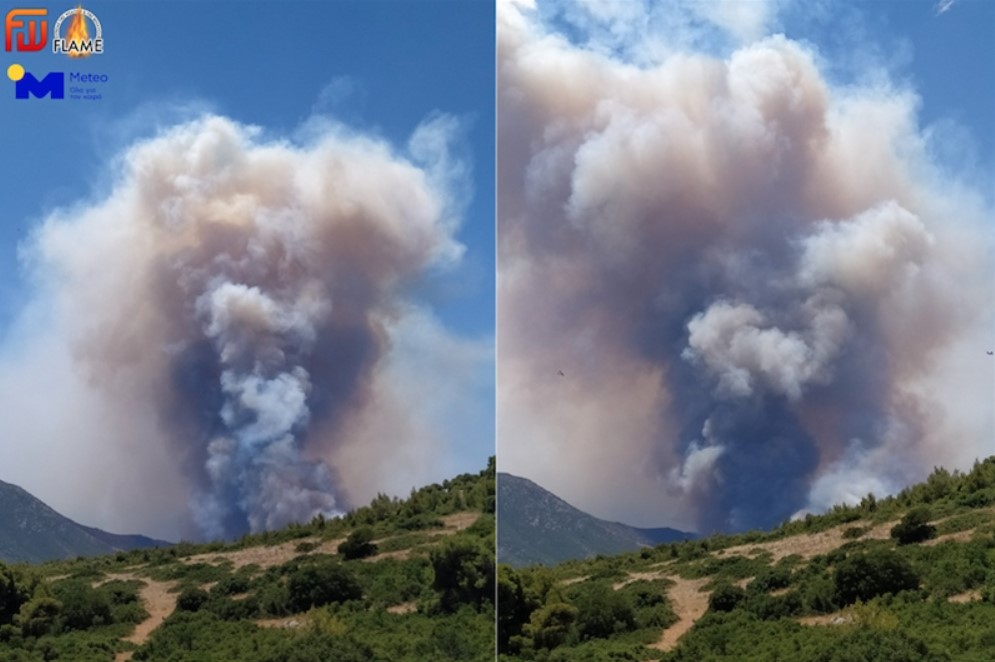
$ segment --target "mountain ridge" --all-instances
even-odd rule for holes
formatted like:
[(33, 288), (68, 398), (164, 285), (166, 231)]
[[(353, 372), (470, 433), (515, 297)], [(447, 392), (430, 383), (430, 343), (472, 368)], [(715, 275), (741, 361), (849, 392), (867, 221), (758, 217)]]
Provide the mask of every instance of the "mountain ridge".
[(519, 567), (537, 563), (552, 565), (571, 559), (582, 559), (601, 554), (613, 554), (674, 541), (695, 538), (695, 534), (667, 527), (640, 528), (595, 517), (577, 508), (531, 480), (500, 471), (498, 475), (498, 561)]
[(62, 515), (22, 487), (0, 480), (0, 561), (38, 563), (51, 560), (71, 558), (78, 556), (93, 556), (131, 550), (167, 546), (171, 543), (140, 535), (115, 534), (80, 524)]

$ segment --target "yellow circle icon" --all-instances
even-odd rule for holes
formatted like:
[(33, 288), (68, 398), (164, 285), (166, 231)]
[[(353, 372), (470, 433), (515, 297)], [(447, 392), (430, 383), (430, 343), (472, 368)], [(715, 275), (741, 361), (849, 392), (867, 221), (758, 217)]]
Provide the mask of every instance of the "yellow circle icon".
[(7, 71), (7, 75), (9, 79), (16, 82), (22, 79), (25, 74), (25, 70), (23, 66), (19, 64), (13, 64), (8, 67)]

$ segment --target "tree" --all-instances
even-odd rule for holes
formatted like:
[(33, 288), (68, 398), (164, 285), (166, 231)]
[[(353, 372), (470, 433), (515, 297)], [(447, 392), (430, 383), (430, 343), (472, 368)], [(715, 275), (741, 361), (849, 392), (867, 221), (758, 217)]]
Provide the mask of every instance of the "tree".
[(27, 637), (39, 637), (52, 631), (62, 610), (62, 604), (53, 598), (47, 597), (37, 597), (21, 606), (19, 617), (23, 635)]
[(582, 595), (575, 601), (578, 608), (577, 627), (579, 635), (584, 639), (609, 637), (614, 634), (632, 630), (636, 628), (635, 612), (626, 596), (607, 587), (600, 587)]
[(61, 622), (67, 630), (84, 630), (96, 625), (103, 625), (112, 623), (112, 618), (110, 602), (106, 594), (91, 587), (87, 582), (77, 580), (60, 583), (54, 592), (56, 597), (61, 604)]
[(842, 606), (848, 605), (858, 600), (867, 601), (882, 594), (919, 589), (919, 577), (906, 559), (891, 550), (879, 550), (862, 554), (851, 555), (838, 564), (834, 577), (836, 600)]
[(433, 587), (440, 595), (440, 608), (444, 611), (455, 611), (461, 604), (471, 604), (479, 606), (485, 602), (492, 602), (494, 598), (495, 584), (495, 568), (493, 549), (489, 548), (480, 541), (472, 538), (458, 537), (447, 541), (430, 552), (430, 559), (434, 572)]
[(338, 547), (338, 553), (342, 555), (344, 559), (349, 560), (365, 558), (376, 554), (378, 547), (373, 541), (374, 535), (373, 530), (369, 527), (359, 527), (352, 532)]
[(303, 565), (291, 574), (288, 581), (289, 605), (293, 611), (304, 611), (313, 607), (318, 607), (337, 602), (362, 599), (362, 589), (358, 582), (350, 571), (338, 562), (326, 562)]
[(564, 643), (570, 635), (578, 616), (578, 608), (566, 603), (552, 603), (533, 613), (527, 630), (530, 634), (535, 648), (539, 649), (543, 648), (552, 649)]
[(183, 590), (177, 598), (177, 609), (184, 611), (196, 612), (209, 600), (209, 594), (202, 589), (194, 587)]
[(746, 591), (741, 587), (726, 583), (720, 585), (714, 590), (709, 598), (709, 609), (718, 612), (730, 612), (742, 603), (746, 599), (747, 595)]
[(10, 623), (14, 615), (17, 614), (25, 599), (24, 593), (15, 578), (13, 571), (0, 561), (0, 625)]
[(931, 512), (923, 506), (909, 511), (898, 524), (893, 527), (890, 534), (901, 545), (917, 543), (935, 537), (937, 529), (929, 523)]

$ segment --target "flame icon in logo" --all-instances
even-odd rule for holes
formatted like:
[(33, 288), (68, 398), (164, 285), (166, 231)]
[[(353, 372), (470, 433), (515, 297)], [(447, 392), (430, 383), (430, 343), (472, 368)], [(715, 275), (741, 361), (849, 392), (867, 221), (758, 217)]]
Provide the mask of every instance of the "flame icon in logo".
[[(63, 53), (72, 58), (84, 58), (94, 54), (99, 54), (103, 53), (102, 29), (99, 21), (93, 13), (80, 5), (75, 9), (70, 9), (61, 15), (55, 25), (52, 49), (56, 53)], [(92, 23), (95, 36), (91, 36), (88, 23)], [(67, 19), (69, 23), (63, 35), (62, 29), (63, 24)]]

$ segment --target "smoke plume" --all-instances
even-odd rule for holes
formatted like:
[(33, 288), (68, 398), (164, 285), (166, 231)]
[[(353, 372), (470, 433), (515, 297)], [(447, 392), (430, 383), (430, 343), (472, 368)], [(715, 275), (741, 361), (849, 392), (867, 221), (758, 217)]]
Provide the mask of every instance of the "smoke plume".
[[(0, 378), (5, 404), (49, 397), (44, 390), (23, 389), (24, 379), (42, 372), (52, 387), (52, 403), (2, 424), (6, 444), (21, 443), (20, 458), (4, 462), (30, 475), (37, 444), (45, 444), (56, 459), (76, 460), (81, 473), (57, 488), (61, 462), (52, 462), (43, 483), (61, 500), (89, 500), (88, 520), (170, 535), (231, 536), (337, 512), (380, 491), (404, 491), (449, 464), (447, 434), (425, 410), (426, 396), (399, 389), (396, 379), (416, 358), (436, 370), (438, 406), (467, 404), (446, 390), (452, 382), (476, 389), (469, 376), (488, 365), (485, 343), (454, 337), (409, 292), (428, 271), (455, 265), (464, 248), (454, 239), (467, 183), (465, 166), (448, 155), (458, 125), (451, 117), (435, 117), (418, 128), (404, 153), (383, 142), (327, 124), (305, 145), (265, 139), (259, 130), (212, 115), (173, 128), (131, 147), (118, 159), (115, 180), (105, 196), (50, 215), (36, 233), (24, 256), (40, 288), (17, 337), (6, 342)], [(439, 346), (458, 357), (439, 361)]]
[(917, 123), (917, 96), (888, 82), (843, 87), (828, 82), (813, 48), (779, 35), (747, 39), (769, 16), (731, 32), (745, 39), (724, 58), (700, 53), (683, 34), (657, 33), (658, 43), (620, 46), (618, 31), (583, 8), (554, 17), (574, 25), (558, 31), (547, 10), (509, 0), (498, 4), (499, 170), (499, 459), (502, 470), (523, 474), (600, 516), (646, 525), (674, 524), (705, 532), (768, 526), (806, 510), (818, 510), (874, 492), (880, 496), (922, 478), (936, 465), (966, 469), (975, 458), (995, 452), (992, 364), (985, 361), (995, 319), (990, 204), (932, 160), (927, 136)]

